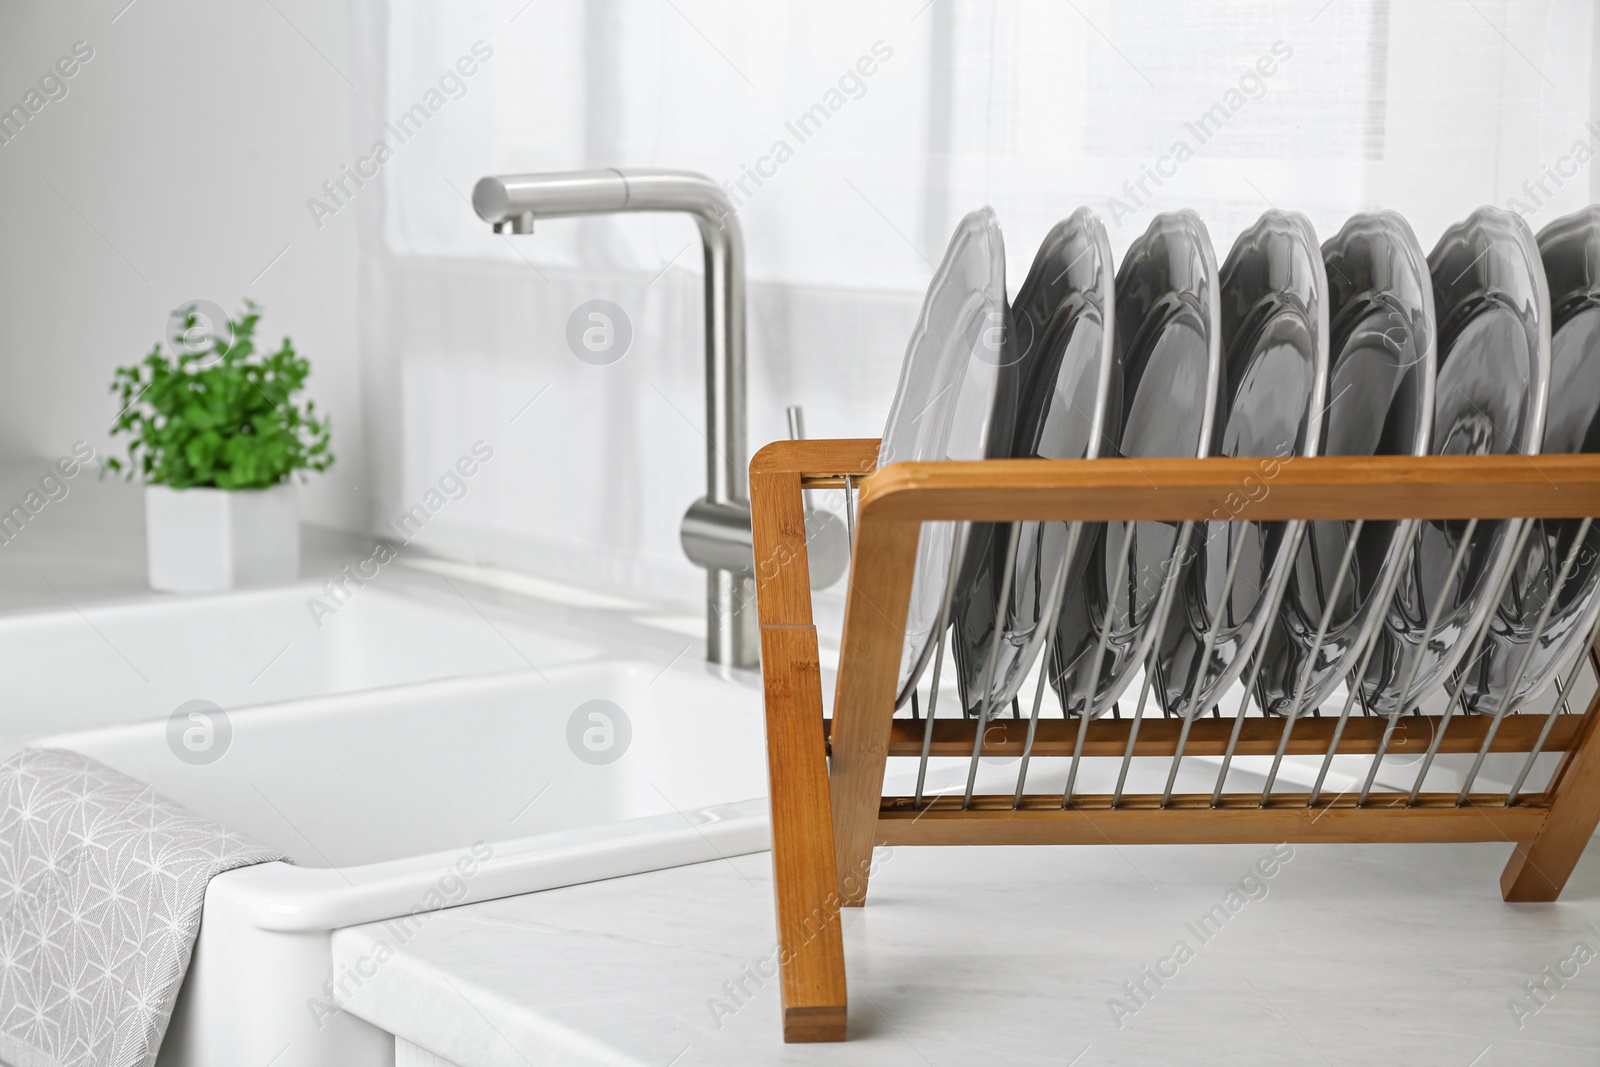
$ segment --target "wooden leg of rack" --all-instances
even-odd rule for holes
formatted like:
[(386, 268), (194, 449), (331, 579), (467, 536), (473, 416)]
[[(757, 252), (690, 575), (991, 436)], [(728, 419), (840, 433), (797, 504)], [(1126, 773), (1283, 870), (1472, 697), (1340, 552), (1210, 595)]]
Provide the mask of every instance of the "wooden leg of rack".
[(752, 512), (765, 705), (783, 1030), (785, 1042), (843, 1041), (846, 1037), (847, 995), (840, 923), (817, 635), (812, 621), (802, 493), (797, 472), (752, 472)]
[(768, 626), (761, 629), (772, 811), (773, 858), (778, 927), (784, 1039), (788, 1042), (843, 1041), (846, 1033), (846, 989), (827, 772), (816, 634), (813, 627)]
[(861, 906), (866, 896), (882, 790), (920, 524), (912, 522), (874, 521), (865, 516), (857, 525), (832, 726), (830, 775), (839, 894), (845, 906)]
[[(1585, 719), (1572, 748), (1568, 749), (1553, 777), (1549, 797), (1549, 811), (1534, 841), (1518, 844), (1500, 879), (1503, 898), (1509, 902), (1548, 902), (1557, 899), (1600, 821), (1600, 692), (1596, 694), (1585, 714)], [(1590, 653), (1592, 663), (1600, 670), (1600, 645)]]

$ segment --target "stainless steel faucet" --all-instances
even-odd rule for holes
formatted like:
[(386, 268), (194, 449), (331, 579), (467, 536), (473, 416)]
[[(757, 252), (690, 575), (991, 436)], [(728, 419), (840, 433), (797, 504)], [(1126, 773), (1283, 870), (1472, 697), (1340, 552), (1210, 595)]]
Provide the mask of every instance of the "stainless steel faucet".
[(706, 497), (690, 505), (679, 532), (686, 556), (707, 570), (707, 660), (721, 665), (744, 668), (758, 665), (758, 648), (748, 494), (744, 264), (741, 231), (730, 201), (716, 182), (698, 173), (662, 170), (606, 170), (484, 177), (474, 186), (474, 210), (499, 233), (531, 234), (535, 219), (646, 211), (684, 212), (694, 217), (704, 245), (706, 385)]

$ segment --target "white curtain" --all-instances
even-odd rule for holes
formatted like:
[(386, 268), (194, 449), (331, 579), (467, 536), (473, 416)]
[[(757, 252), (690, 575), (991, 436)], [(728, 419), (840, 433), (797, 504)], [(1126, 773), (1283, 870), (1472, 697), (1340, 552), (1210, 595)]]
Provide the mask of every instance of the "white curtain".
[[(1449, 224), (1485, 202), (1524, 211), (1534, 228), (1592, 199), (1595, 22), (1586, 0), (1314, 0), (1228, 4), (941, 0), (892, 3), (696, 0), (456, 0), (354, 0), (355, 80), (362, 89), (352, 153), (367, 158), (380, 138), (392, 147), (380, 175), (353, 198), (362, 218), (364, 379), (377, 469), (374, 525), (405, 512), (480, 438), (496, 449), (463, 498), (438, 510), (419, 538), (434, 550), (584, 581), (691, 600), (702, 584), (677, 547), (677, 519), (704, 487), (703, 384), (697, 235), (684, 217), (640, 216), (545, 222), (532, 237), (494, 237), (470, 210), (471, 186), (483, 174), (628, 166), (698, 169), (727, 184), (744, 230), (750, 276), (750, 439), (753, 447), (784, 434), (784, 405), (803, 403), (812, 436), (874, 436), (881, 428), (922, 291), (958, 217), (988, 202), (1005, 225), (1013, 291), (1046, 229), (1084, 203), (1102, 212), (1119, 255), (1158, 211), (1194, 206), (1206, 220), (1219, 254), (1268, 205), (1303, 211), (1326, 238), (1354, 211), (1389, 206), (1408, 216), (1426, 249)], [(633, 346), (619, 363), (592, 367), (567, 350), (567, 318), (579, 304), (598, 297), (621, 305), (633, 324)]]

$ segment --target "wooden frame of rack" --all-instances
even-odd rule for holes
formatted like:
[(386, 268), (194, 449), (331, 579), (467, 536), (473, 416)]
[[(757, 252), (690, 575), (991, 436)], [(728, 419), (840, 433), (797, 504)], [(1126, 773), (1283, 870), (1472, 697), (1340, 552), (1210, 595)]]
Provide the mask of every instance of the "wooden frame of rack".
[[(1582, 714), (1552, 715), (1541, 750), (1562, 754), (1547, 788), (1507, 801), (1505, 794), (1475, 794), (1458, 806), (1456, 794), (1372, 794), (1362, 806), (1353, 797), (1274, 793), (1266, 806), (1256, 794), (1174, 795), (1165, 806), (1158, 795), (1076, 796), (1064, 807), (1061, 794), (1023, 797), (931, 798), (918, 807), (910, 797), (882, 797), (887, 757), (922, 755), (924, 723), (894, 718), (897, 677), (920, 525), (925, 521), (1200, 521), (1220, 515), (1257, 521), (1600, 517), (1600, 455), (1297, 459), (1281, 465), (1266, 491), (1240, 508), (1242, 485), (1261, 476), (1257, 459), (1044, 461), (1034, 460), (900, 464), (876, 472), (877, 439), (775, 442), (753, 458), (750, 480), (767, 733), (784, 1038), (789, 1041), (844, 1041), (848, 1008), (839, 908), (864, 904), (876, 845), (1315, 842), (1507, 842), (1515, 847), (1500, 882), (1505, 901), (1550, 901), (1556, 899), (1600, 820), (1600, 694)], [(819, 654), (808, 580), (803, 490), (850, 486), (860, 489), (833, 718), (824, 719)], [(1489, 752), (1534, 752), (1541, 717), (1506, 715), (1492, 735)], [(1081, 754), (1123, 756), (1130, 721), (1098, 719), (1088, 723)], [(966, 756), (975, 749), (975, 721), (935, 719), (931, 754)], [(1032, 756), (1070, 755), (1079, 732), (1076, 720), (1039, 720)], [(1439, 751), (1478, 752), (1495, 717), (1457, 715)], [(983, 755), (1020, 755), (1027, 721), (994, 719), (984, 735)], [(1177, 719), (1145, 719), (1134, 754), (1171, 755), (1177, 751)], [(1246, 719), (1234, 753), (1273, 754), (1280, 731), (1272, 719)], [(1194, 719), (1185, 754), (1221, 753), (1231, 719)], [(1339, 754), (1376, 753), (1383, 720), (1353, 718), (1338, 745)], [(1296, 730), (1289, 753), (1327, 754), (1332, 720), (1306, 718)], [(1433, 730), (1437, 716), (1403, 716), (1400, 729)]]

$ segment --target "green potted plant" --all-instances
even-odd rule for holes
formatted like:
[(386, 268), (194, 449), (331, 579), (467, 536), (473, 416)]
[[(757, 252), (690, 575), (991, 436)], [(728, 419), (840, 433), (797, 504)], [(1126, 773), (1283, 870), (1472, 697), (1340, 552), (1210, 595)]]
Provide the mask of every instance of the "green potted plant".
[(324, 471), (331, 465), (329, 420), (316, 414), (313, 401), (297, 402), (310, 368), (286, 336), (277, 351), (259, 355), (253, 339), (260, 316), (257, 306), (246, 300), (244, 313), (221, 330), (213, 318), (210, 332), (198, 345), (192, 338), (203, 326), (195, 303), (177, 311), (183, 331), (170, 334), (171, 354), (158, 342), (141, 362), (116, 370), (111, 387), (121, 407), (110, 432), (130, 434), (127, 460), (108, 459), (107, 468), (145, 483), (147, 550), (150, 585), (158, 591), (193, 593), (291, 581), (298, 577), (298, 519), (292, 476), (297, 472)]

